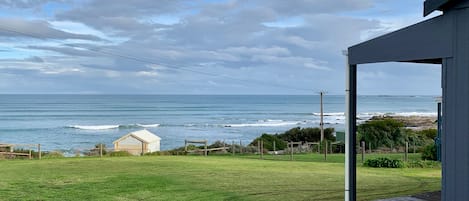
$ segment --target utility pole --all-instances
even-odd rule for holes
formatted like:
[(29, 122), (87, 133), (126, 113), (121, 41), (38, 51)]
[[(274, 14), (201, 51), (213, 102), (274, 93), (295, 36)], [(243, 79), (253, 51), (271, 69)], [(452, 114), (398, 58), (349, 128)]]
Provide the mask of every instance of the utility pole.
[(320, 93), (320, 127), (321, 137), (320, 141), (321, 147), (325, 148), (324, 151), (324, 159), (327, 160), (327, 141), (325, 147), (324, 145), (324, 131), (323, 112), (323, 97), (325, 93), (326, 92), (322, 91)]
[(320, 93), (320, 125), (321, 135), (320, 142), (322, 143), (324, 140), (324, 131), (323, 124), (324, 126), (323, 119), (323, 97), (324, 93), (322, 90)]

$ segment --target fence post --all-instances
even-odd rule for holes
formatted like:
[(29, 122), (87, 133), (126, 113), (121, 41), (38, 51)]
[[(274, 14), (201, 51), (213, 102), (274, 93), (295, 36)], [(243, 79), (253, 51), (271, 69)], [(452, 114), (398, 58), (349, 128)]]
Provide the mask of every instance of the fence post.
[(225, 140), (223, 140), (223, 153), (227, 153), (226, 147)]
[(328, 142), (326, 139), (324, 142), (325, 144), (325, 145), (324, 149), (325, 147), (324, 152), (324, 160), (327, 160), (328, 144)]
[(405, 147), (405, 160), (407, 163), (408, 159), (408, 152), (409, 144), (406, 140)]
[(261, 159), (263, 159), (263, 147), (264, 149), (263, 144), (263, 140), (261, 140), (261, 147), (260, 151), (261, 155)]
[(239, 142), (240, 148), (240, 154), (244, 153), (243, 152), (242, 143), (241, 139)]
[(290, 145), (291, 155), (290, 156), (290, 160), (293, 160), (293, 143), (291, 140)]
[[(32, 150), (31, 150), (31, 147), (29, 147), (29, 159), (32, 159)], [(29, 145), (30, 146), (30, 145)]]
[(257, 149), (260, 156), (260, 140), (258, 140), (257, 143)]
[(100, 143), (100, 157), (104, 156), (103, 155), (103, 145), (104, 144)]
[(232, 142), (232, 154), (234, 157), (235, 153), (235, 148), (234, 139)]
[(276, 143), (277, 142), (273, 141), (273, 156), (275, 156), (276, 152)]
[(362, 156), (361, 160), (362, 158), (362, 163), (366, 162), (365, 161), (365, 157), (366, 145), (365, 141), (363, 141), (361, 142), (362, 150)]
[(42, 145), (38, 144), (38, 157), (40, 160), (42, 156), (41, 151), (41, 146)]
[(204, 153), (206, 157), (208, 153), (206, 152), (208, 152), (207, 147), (207, 142), (209, 141), (205, 140)]
[(368, 144), (368, 148), (370, 155), (372, 153), (371, 144), (371, 142), (369, 142)]

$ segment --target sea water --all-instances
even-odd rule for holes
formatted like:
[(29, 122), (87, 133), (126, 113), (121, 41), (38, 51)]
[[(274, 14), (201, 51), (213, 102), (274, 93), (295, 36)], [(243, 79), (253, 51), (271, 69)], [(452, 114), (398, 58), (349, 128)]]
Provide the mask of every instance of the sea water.
[[(318, 127), (320, 120), (320, 97), (316, 95), (0, 95), (0, 143), (33, 144), (41, 144), (43, 150), (58, 150), (67, 152), (90, 149), (96, 144), (103, 143), (108, 147), (113, 147), (113, 141), (130, 132), (142, 129), (146, 129), (161, 137), (161, 149), (165, 150), (183, 146), (185, 139), (197, 140), (206, 139), (211, 143), (220, 140), (229, 143), (233, 142), (247, 144), (263, 133), (281, 133), (294, 127)], [(436, 116), (436, 100), (434, 96), (358, 96), (358, 115), (359, 121), (363, 121), (375, 115)], [(344, 130), (344, 123), (345, 97), (337, 95), (326, 95), (323, 100), (324, 106), (324, 117), (325, 127), (333, 127), (337, 130)]]

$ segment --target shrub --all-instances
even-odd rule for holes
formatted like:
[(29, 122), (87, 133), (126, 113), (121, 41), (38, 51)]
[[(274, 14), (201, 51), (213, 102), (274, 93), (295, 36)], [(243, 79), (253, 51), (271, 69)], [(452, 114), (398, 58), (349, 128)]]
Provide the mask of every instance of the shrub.
[(132, 154), (127, 151), (112, 151), (114, 152), (110, 152), (109, 155), (109, 156), (114, 157), (122, 157), (129, 156), (133, 156)]
[(437, 129), (435, 129), (431, 128), (433, 129), (428, 129), (417, 131), (417, 133), (421, 136), (427, 138), (425, 139), (434, 140), (436, 138), (437, 134)]
[(436, 145), (433, 143), (424, 147), (422, 154), (422, 159), (425, 160), (431, 160), (436, 161), (437, 159), (437, 152)]
[[(282, 139), (286, 141), (305, 142), (316, 142), (320, 141), (321, 136), (321, 132), (320, 128), (314, 127), (316, 128), (303, 128), (297, 127), (289, 130), (282, 134), (278, 135), (278, 138)], [(335, 141), (335, 136), (333, 136), (334, 128), (325, 128), (324, 131), (324, 137), (326, 140)]]
[(44, 158), (62, 158), (64, 157), (63, 153), (57, 151), (53, 151), (51, 152), (44, 152), (43, 156), (41, 157)]
[(183, 151), (175, 151), (172, 150), (168, 151), (159, 151), (148, 153), (143, 154), (146, 156), (160, 156), (177, 155), (187, 155), (187, 153)]
[(263, 134), (262, 135), (262, 136), (252, 141), (249, 145), (253, 146), (257, 146), (259, 140), (262, 140), (263, 142), (263, 146), (265, 150), (273, 151), (273, 145), (275, 141), (276, 149), (277, 150), (282, 150), (286, 148), (288, 143), (278, 137), (277, 135)]
[(360, 135), (359, 137), (359, 141), (365, 141), (371, 144), (373, 149), (379, 148), (385, 146), (391, 148), (404, 145), (407, 137), (404, 129), (402, 129), (404, 125), (403, 123), (397, 120), (388, 118), (378, 119), (375, 118), (364, 123), (358, 126), (357, 131)]
[(404, 167), (404, 163), (400, 160), (392, 159), (381, 157), (382, 158), (370, 159), (366, 160), (364, 165), (369, 167), (384, 168), (400, 168)]

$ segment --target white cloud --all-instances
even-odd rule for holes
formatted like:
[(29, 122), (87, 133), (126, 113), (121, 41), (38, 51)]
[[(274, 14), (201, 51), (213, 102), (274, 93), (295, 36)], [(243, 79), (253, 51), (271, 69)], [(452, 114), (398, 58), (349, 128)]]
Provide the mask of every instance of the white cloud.
[[(23, 75), (31, 83), (43, 84), (52, 90), (107, 92), (119, 89), (119, 93), (160, 92), (194, 93), (198, 91), (202, 93), (311, 93), (306, 90), (293, 90), (302, 86), (312, 86), (342, 93), (344, 60), (341, 50), (365, 40), (419, 20), (420, 10), (396, 9), (391, 1), (365, 0), (344, 0), (339, 3), (331, 0), (302, 0), (280, 1), (262, 0), (242, 1), (236, 0), (204, 1), (162, 0), (157, 2), (143, 0), (130, 3), (126, 0), (103, 1), (99, 0), (62, 2), (68, 9), (58, 8), (46, 17), (33, 11), (24, 17), (9, 17), (7, 11), (0, 20), (0, 26), (10, 26), (19, 32), (44, 36), (39, 40), (23, 34), (0, 30), (2, 50), (0, 64), (2, 72), (12, 75)], [(0, 6), (0, 10), (13, 9), (29, 12), (29, 8), (40, 8), (46, 1), (17, 3)], [(362, 80), (391, 79), (389, 72), (370, 69), (360, 75)], [(137, 79), (142, 82), (132, 83), (127, 79)], [(54, 83), (63, 87), (51, 87)]]

